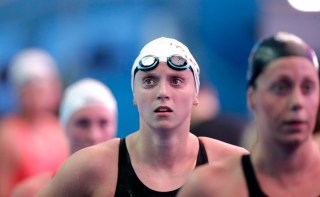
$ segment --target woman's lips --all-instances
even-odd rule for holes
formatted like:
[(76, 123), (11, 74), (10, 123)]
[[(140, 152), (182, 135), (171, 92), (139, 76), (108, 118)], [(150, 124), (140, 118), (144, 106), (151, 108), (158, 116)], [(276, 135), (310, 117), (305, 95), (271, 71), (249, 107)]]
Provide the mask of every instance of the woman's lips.
[(173, 111), (170, 107), (166, 106), (159, 106), (161, 107), (157, 107), (154, 111), (156, 113), (170, 112), (174, 112)]

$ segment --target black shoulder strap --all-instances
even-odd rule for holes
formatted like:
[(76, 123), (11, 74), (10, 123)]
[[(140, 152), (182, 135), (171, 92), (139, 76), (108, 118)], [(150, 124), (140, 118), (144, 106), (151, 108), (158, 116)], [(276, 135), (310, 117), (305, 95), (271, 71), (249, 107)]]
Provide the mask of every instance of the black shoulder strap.
[(250, 159), (250, 155), (243, 155), (241, 159), (243, 171), (245, 176), (247, 185), (249, 192), (249, 196), (252, 197), (265, 197), (268, 196), (264, 194), (260, 187), (257, 179), (255, 175), (253, 167)]
[(129, 166), (130, 158), (128, 161), (128, 153), (126, 145), (125, 138), (121, 138), (120, 141), (119, 147), (118, 164), (118, 176), (116, 189), (115, 193), (115, 197), (121, 197), (132, 196), (133, 192), (134, 193), (133, 189), (129, 186), (130, 184), (135, 183), (134, 176), (132, 176), (132, 172), (130, 170)]
[(131, 197), (136, 196), (169, 197), (173, 197), (177, 195), (178, 189), (172, 191), (164, 192), (155, 191), (145, 186), (139, 179), (135, 173), (131, 163), (130, 161), (130, 157), (127, 149), (125, 139), (121, 139), (120, 141), (119, 150), (118, 173), (118, 177), (116, 189), (115, 193), (115, 197)]
[(119, 147), (118, 164), (118, 170), (120, 175), (122, 173), (120, 172), (123, 168), (121, 167), (126, 167), (127, 159), (127, 150), (126, 145), (125, 138), (121, 138), (120, 141)]
[(199, 149), (198, 153), (196, 166), (202, 165), (208, 163), (208, 159), (207, 154), (203, 143), (198, 137), (199, 143)]

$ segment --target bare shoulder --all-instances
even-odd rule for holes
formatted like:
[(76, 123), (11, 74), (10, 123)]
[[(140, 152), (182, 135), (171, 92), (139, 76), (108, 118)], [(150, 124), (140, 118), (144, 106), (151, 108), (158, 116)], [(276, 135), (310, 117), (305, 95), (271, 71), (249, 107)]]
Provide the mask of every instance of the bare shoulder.
[(110, 169), (108, 167), (114, 166), (115, 163), (118, 163), (118, 155), (119, 145), (120, 139), (116, 138), (118, 139), (113, 139), (99, 144), (82, 149), (78, 151), (69, 157), (65, 163), (66, 166), (69, 166), (80, 169), (82, 173), (94, 173), (96, 170), (101, 176), (100, 170), (102, 169), (106, 170)]
[(14, 188), (11, 196), (14, 197), (19, 197), (23, 196), (26, 197), (33, 196), (39, 191), (43, 188), (50, 182), (52, 175), (52, 174), (48, 172), (44, 172), (46, 173), (43, 173), (30, 177), (16, 185), (15, 188)]
[(226, 159), (227, 158), (231, 156), (237, 156), (250, 153), (245, 149), (241, 147), (226, 143), (212, 138), (204, 137), (199, 137), (199, 138), (203, 143), (204, 145), (208, 156), (209, 162)]
[(82, 149), (70, 156), (64, 163), (52, 179), (48, 186), (37, 195), (40, 196), (92, 196), (96, 191), (103, 187), (106, 191), (109, 190), (115, 189), (117, 174), (118, 152), (120, 139), (116, 138), (100, 144)]
[(204, 197), (219, 196), (245, 196), (246, 192), (244, 181), (242, 173), (240, 160), (241, 156), (235, 156), (209, 164), (201, 166), (195, 169), (195, 170), (181, 189), (177, 197), (193, 197), (200, 196)]

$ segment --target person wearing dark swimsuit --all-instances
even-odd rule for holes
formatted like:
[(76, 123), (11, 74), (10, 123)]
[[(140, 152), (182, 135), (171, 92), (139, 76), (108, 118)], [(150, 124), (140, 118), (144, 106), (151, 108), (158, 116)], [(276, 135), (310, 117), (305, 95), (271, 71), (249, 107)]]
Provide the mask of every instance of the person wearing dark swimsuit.
[(243, 155), (241, 158), (241, 162), (246, 182), (248, 188), (249, 196), (252, 197), (265, 197), (267, 196), (262, 190), (259, 184), (257, 179), (250, 159), (250, 155)]
[[(139, 179), (135, 173), (131, 163), (129, 154), (126, 146), (125, 139), (121, 139), (120, 143), (119, 152), (118, 176), (118, 178), (116, 190), (115, 197), (126, 197), (126, 196), (130, 197), (137, 196), (156, 197), (160, 197), (164, 196), (169, 197), (175, 197), (179, 189), (176, 189), (172, 191), (162, 192), (156, 191), (149, 188), (142, 183)], [(197, 158), (196, 167), (201, 165), (209, 163), (208, 162), (207, 154), (203, 144), (199, 138), (199, 149)]]
[(269, 196), (273, 197), (284, 196), (304, 196), (311, 197), (320, 196), (320, 190), (318, 181), (320, 177), (320, 149), (313, 137), (319, 103), (319, 62), (313, 49), (296, 35), (286, 32), (279, 32), (258, 42), (253, 48), (249, 58), (247, 100), (249, 108), (253, 112), (257, 134), (256, 142), (252, 148), (250, 155), (231, 157), (224, 161), (195, 170), (179, 192), (177, 197), (206, 196), (240, 196), (260, 197)]
[(206, 163), (217, 162), (227, 157), (247, 153), (245, 149), (210, 138), (204, 137), (197, 137), (190, 132), (191, 113), (193, 108), (199, 104), (198, 95), (200, 83), (200, 69), (187, 47), (175, 39), (161, 37), (150, 42), (141, 50), (132, 67), (132, 79), (133, 103), (138, 109), (140, 126), (138, 131), (132, 133), (123, 140), (116, 138), (82, 150), (76, 153), (67, 160), (52, 180), (51, 184), (38, 195), (47, 197), (52, 196), (131, 196), (140, 197), (175, 196), (177, 192), (197, 165)]

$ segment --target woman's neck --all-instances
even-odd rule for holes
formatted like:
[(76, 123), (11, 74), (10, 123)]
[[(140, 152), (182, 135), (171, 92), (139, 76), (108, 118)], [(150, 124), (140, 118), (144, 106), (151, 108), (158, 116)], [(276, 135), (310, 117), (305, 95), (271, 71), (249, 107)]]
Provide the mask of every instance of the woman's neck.
[(157, 135), (148, 135), (141, 131), (136, 132), (130, 140), (130, 144), (135, 147), (131, 150), (135, 150), (139, 158), (143, 161), (153, 163), (153, 165), (164, 166), (168, 167), (174, 164), (178, 161), (182, 161), (186, 158), (188, 158), (189, 154), (194, 154), (190, 150), (196, 138), (194, 139), (189, 136), (193, 136), (189, 132), (184, 134), (174, 135), (167, 137), (160, 137)]
[(315, 168), (319, 168), (320, 164), (320, 152), (318, 147), (311, 137), (310, 139), (294, 147), (293, 146), (289, 146), (274, 144), (271, 145), (266, 143), (258, 142), (253, 149), (252, 153), (253, 161), (256, 167), (262, 172), (271, 175), (291, 174), (290, 175), (298, 174), (305, 171), (309, 171)]

